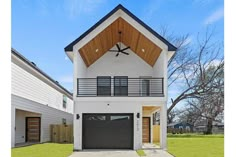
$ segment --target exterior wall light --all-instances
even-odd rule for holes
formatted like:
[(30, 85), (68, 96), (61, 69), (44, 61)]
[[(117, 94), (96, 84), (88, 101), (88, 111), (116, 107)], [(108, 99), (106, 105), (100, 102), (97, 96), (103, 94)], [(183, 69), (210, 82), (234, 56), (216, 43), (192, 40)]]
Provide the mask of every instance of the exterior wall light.
[(140, 118), (140, 113), (137, 113), (136, 117), (137, 115), (137, 118)]
[(76, 118), (77, 120), (81, 117), (80, 116), (79, 114), (76, 114)]

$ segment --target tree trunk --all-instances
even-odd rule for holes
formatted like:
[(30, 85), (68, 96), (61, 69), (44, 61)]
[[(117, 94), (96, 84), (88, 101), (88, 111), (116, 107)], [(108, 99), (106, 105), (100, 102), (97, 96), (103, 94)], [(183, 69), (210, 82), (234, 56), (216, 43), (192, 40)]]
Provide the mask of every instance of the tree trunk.
[(209, 118), (207, 122), (207, 129), (206, 134), (212, 134), (213, 122), (212, 118)]

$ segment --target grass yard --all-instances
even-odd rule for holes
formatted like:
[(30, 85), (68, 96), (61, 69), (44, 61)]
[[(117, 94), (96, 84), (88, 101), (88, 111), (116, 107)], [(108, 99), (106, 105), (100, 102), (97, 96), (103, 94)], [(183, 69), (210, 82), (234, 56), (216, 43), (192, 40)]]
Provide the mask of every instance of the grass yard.
[(17, 148), (13, 148), (11, 152), (12, 152), (12, 157), (67, 157), (72, 153), (73, 145), (71, 144), (61, 144), (49, 143), (46, 143), (42, 144), (38, 144), (30, 146)]
[[(168, 135), (168, 151), (172, 154), (177, 157), (223, 157), (224, 155), (224, 136), (222, 135), (199, 135), (184, 134), (180, 135)], [(71, 144), (63, 144), (49, 143), (45, 143), (43, 144), (38, 144), (30, 146), (17, 148), (13, 148), (12, 151), (12, 157), (67, 157), (72, 153), (73, 145)], [(142, 150), (138, 150), (137, 153), (141, 156), (145, 156), (145, 154)]]
[(224, 136), (222, 135), (169, 135), (168, 138), (168, 151), (172, 154), (177, 157), (223, 157), (224, 155)]
[(145, 156), (146, 156), (145, 152), (142, 150), (140, 149), (136, 151), (137, 153), (140, 157)]

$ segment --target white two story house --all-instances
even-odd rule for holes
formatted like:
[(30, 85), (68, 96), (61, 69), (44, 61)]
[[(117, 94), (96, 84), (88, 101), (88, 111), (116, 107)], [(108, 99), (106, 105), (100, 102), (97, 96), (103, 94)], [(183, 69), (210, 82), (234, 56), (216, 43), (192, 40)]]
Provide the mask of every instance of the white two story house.
[(160, 111), (160, 147), (166, 150), (167, 130), (167, 65), (168, 61), (176, 51), (175, 47), (120, 4), (83, 34), (71, 43), (65, 48), (65, 52), (73, 63), (74, 83), (73, 99), (74, 101), (74, 150), (89, 149), (140, 149), (144, 143), (152, 143), (153, 139), (152, 130), (153, 115), (156, 111)]
[(45, 142), (50, 141), (50, 124), (73, 124), (73, 105), (72, 94), (58, 83), (37, 67), (37, 65), (27, 59), (14, 49), (11, 49), (11, 71), (12, 75), (11, 80), (11, 146), (13, 147), (24, 144), (39, 142)]

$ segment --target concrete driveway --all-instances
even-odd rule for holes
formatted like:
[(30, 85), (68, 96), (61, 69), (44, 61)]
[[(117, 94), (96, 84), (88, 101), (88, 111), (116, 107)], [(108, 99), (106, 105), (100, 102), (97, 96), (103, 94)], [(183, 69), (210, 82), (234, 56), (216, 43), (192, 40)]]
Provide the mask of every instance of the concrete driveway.
[[(82, 150), (84, 151), (74, 152), (68, 157), (139, 157), (135, 150), (131, 150)], [(147, 150), (144, 150), (147, 156), (145, 157), (173, 157), (172, 155), (165, 151), (160, 149), (151, 149)]]
[(82, 150), (84, 151), (75, 152), (71, 153), (73, 154), (68, 157), (139, 157), (137, 153), (135, 152), (137, 151), (129, 150)]

